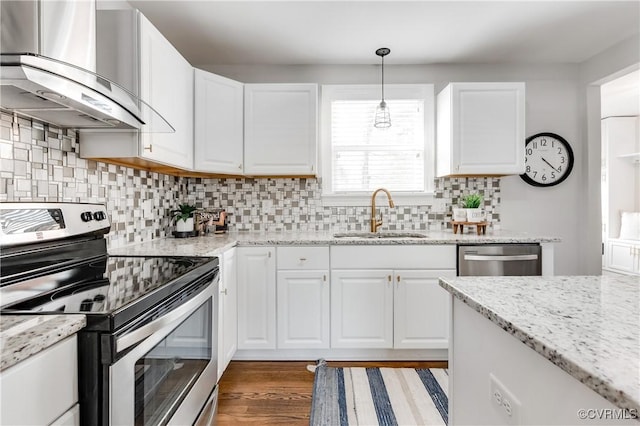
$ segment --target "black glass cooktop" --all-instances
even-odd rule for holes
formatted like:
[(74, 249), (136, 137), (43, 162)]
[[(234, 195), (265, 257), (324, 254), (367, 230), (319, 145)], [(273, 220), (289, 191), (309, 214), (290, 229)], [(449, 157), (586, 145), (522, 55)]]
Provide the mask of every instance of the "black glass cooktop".
[(99, 316), (111, 316), (144, 299), (151, 299), (145, 303), (150, 306), (158, 302), (195, 280), (217, 268), (218, 260), (214, 258), (182, 257), (151, 257), (105, 256), (55, 272), (0, 287), (0, 300), (2, 304), (2, 312), (59, 313), (80, 313)]

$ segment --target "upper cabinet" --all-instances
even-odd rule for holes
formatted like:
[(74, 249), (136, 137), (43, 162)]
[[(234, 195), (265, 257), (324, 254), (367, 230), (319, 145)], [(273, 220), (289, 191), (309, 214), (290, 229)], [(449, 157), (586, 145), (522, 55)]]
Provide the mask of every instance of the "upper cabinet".
[(243, 173), (243, 84), (239, 82), (204, 71), (195, 68), (194, 117), (194, 134), (195, 170), (201, 172), (239, 175)]
[(193, 68), (150, 22), (137, 10), (128, 9), (124, 10), (97, 10), (97, 67), (98, 73), (120, 84), (140, 97), (169, 122), (176, 132), (149, 132), (154, 123), (146, 123), (141, 131), (114, 132), (110, 131), (83, 131), (80, 137), (80, 153), (82, 157), (111, 159), (121, 163), (153, 168), (167, 166), (189, 170), (193, 169), (193, 97), (194, 83)]
[(521, 174), (525, 172), (525, 83), (450, 83), (437, 95), (437, 142), (436, 147), (437, 168), (436, 173), (437, 177), (452, 175), (498, 175)]
[(244, 91), (245, 97), (244, 174), (278, 176), (290, 175), (299, 176), (315, 175), (317, 171), (316, 165), (317, 149), (317, 106), (318, 92), (316, 84), (247, 84)]

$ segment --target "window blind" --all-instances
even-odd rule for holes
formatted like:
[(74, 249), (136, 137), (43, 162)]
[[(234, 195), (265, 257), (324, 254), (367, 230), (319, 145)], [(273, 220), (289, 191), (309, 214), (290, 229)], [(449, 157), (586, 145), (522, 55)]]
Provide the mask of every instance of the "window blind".
[(391, 191), (410, 192), (425, 192), (425, 146), (424, 99), (406, 99), (400, 100), (386, 99), (390, 111), (392, 126), (386, 129), (378, 129), (373, 126), (375, 110), (380, 100), (335, 100), (331, 102), (332, 192), (368, 192), (383, 186)]

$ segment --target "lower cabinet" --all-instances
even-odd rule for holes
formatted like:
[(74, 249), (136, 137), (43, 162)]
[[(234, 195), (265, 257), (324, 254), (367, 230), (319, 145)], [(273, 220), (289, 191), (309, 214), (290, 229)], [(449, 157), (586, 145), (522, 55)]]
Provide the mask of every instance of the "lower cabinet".
[(237, 247), (238, 313), (238, 359), (281, 359), (277, 356), (292, 356), (302, 359), (337, 356), (343, 359), (367, 356), (365, 350), (376, 351), (377, 359), (395, 355), (387, 350), (409, 350), (396, 353), (415, 358), (421, 354), (413, 350), (448, 350), (449, 336), (449, 300), (447, 292), (438, 285), (438, 276), (456, 276), (455, 246), (417, 245), (315, 246)]
[(446, 269), (444, 270), (399, 270), (394, 272), (394, 348), (412, 348), (431, 349), (448, 348), (449, 333), (450, 299), (447, 292), (439, 286), (438, 277), (451, 277), (456, 276), (456, 270)]
[(276, 349), (276, 278), (275, 247), (238, 247), (237, 252), (238, 296), (238, 349)]
[(606, 241), (605, 265), (605, 269), (628, 274), (640, 274), (640, 244), (622, 240), (610, 239)]
[(331, 346), (335, 348), (393, 348), (393, 287), (391, 270), (333, 270), (331, 277), (332, 281), (331, 302)]
[(221, 277), (219, 289), (218, 334), (218, 381), (220, 379), (237, 350), (238, 334), (237, 282), (236, 248), (231, 248), (223, 253), (221, 257)]
[(331, 249), (332, 274), (331, 307), (331, 348), (375, 349), (379, 348), (408, 349), (447, 349), (449, 341), (449, 302), (448, 293), (438, 285), (438, 276), (455, 276), (455, 246), (336, 246)]
[(77, 336), (73, 335), (3, 371), (0, 375), (0, 424), (5, 425), (79, 425), (78, 390)]

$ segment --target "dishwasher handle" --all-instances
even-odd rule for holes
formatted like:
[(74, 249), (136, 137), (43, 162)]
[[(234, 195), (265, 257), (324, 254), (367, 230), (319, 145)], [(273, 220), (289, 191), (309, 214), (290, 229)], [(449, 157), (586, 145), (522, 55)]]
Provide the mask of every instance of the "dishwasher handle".
[(464, 260), (475, 261), (511, 261), (534, 260), (538, 260), (539, 256), (536, 254), (514, 255), (490, 255), (464, 254)]

